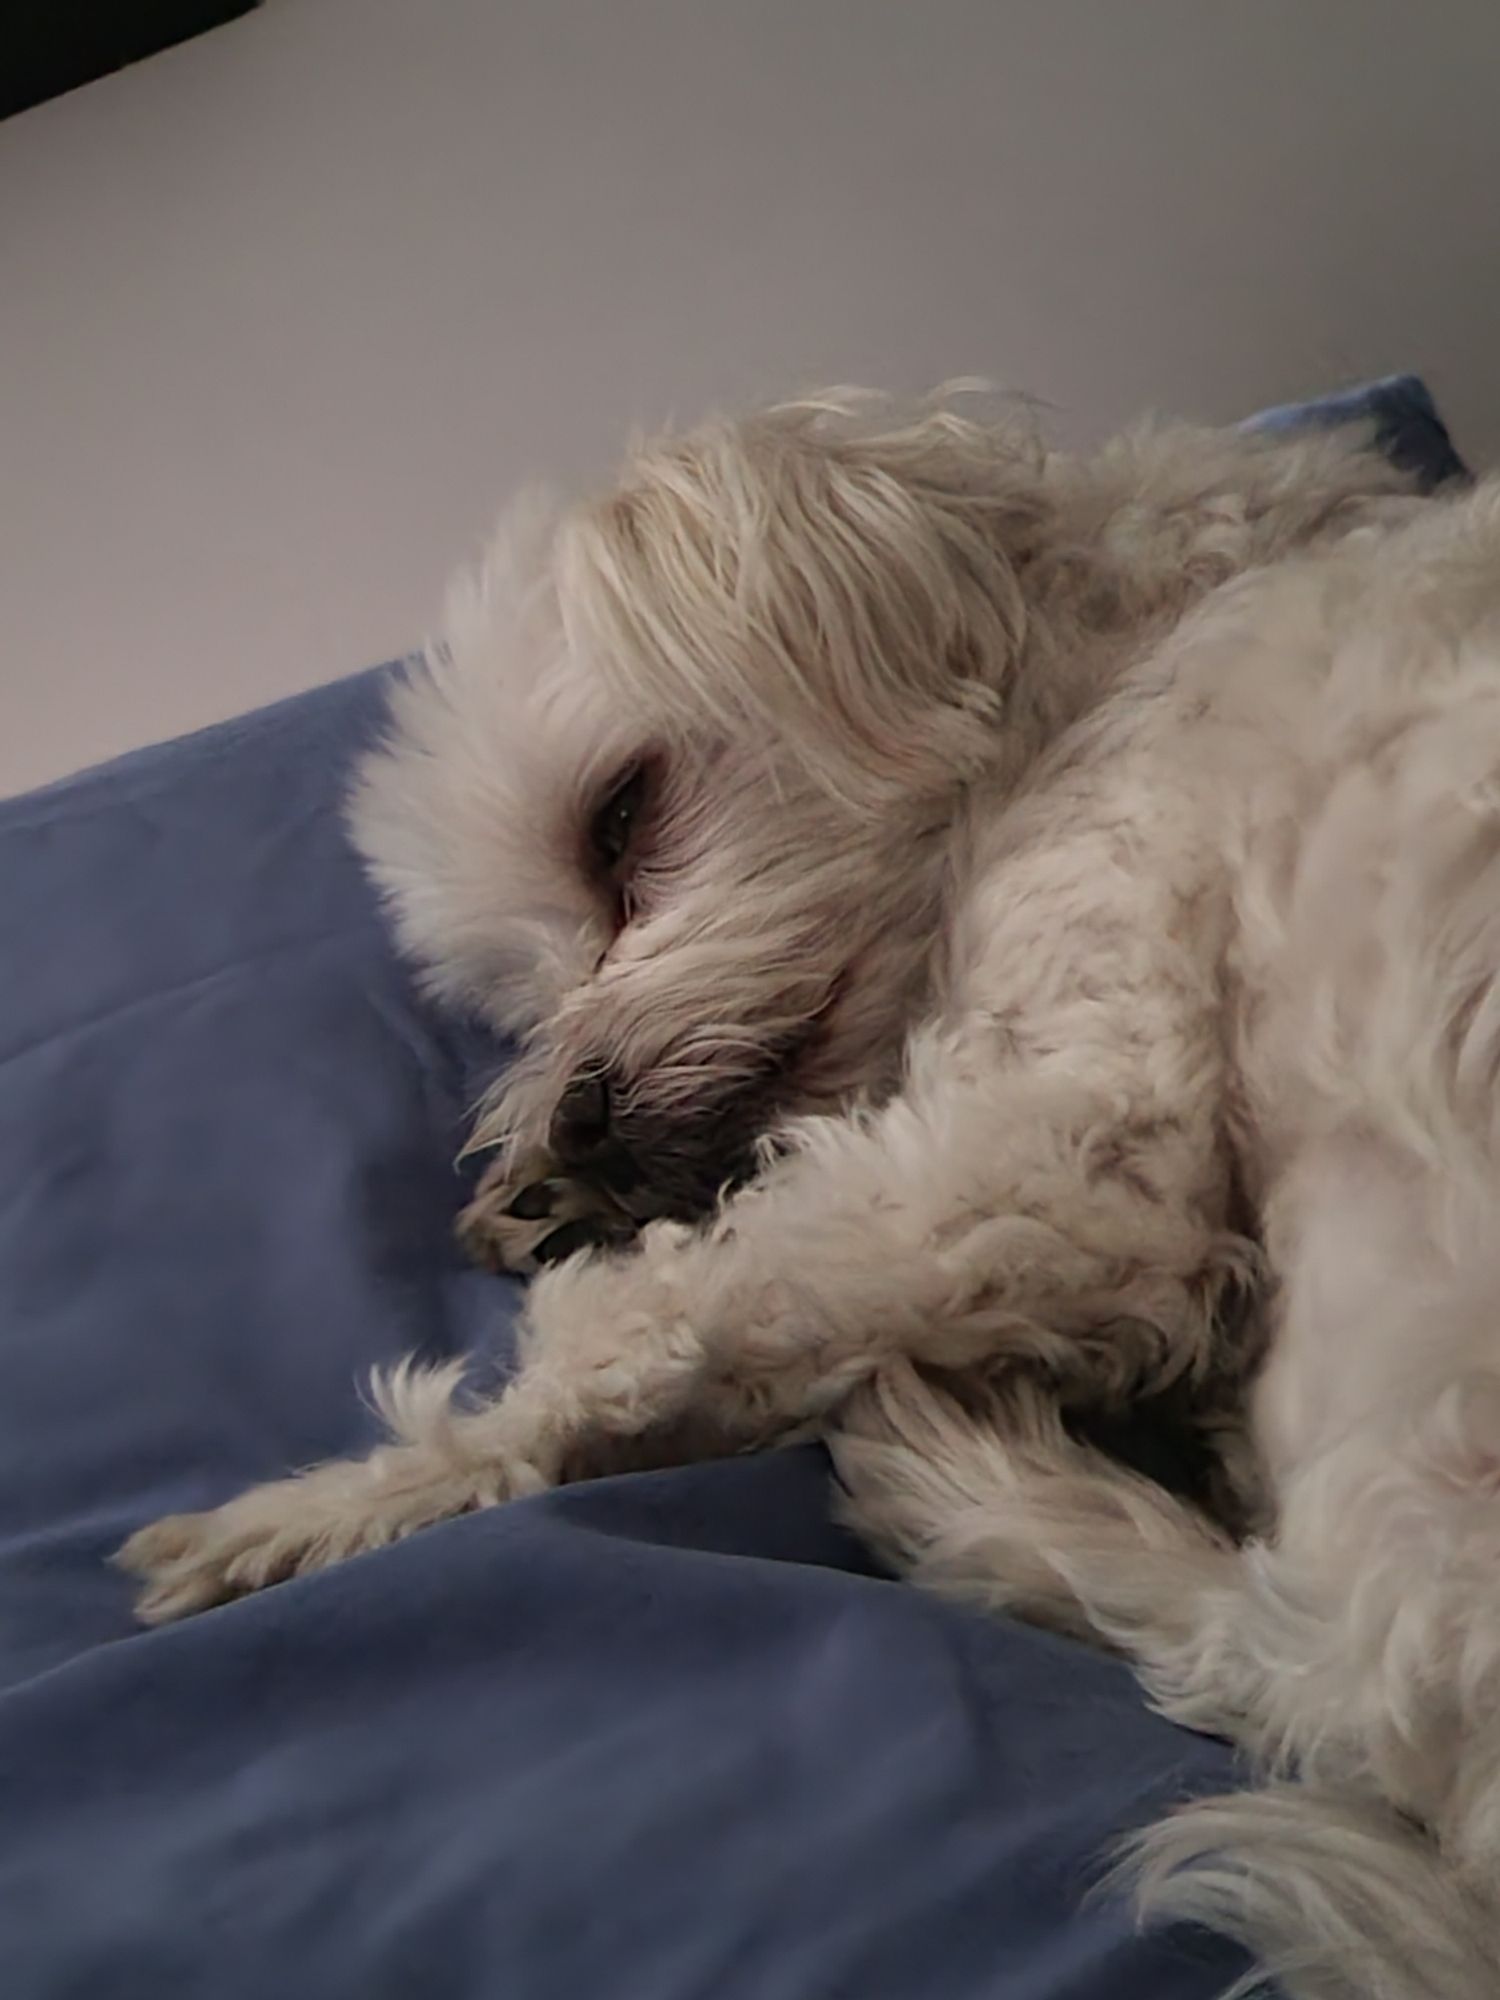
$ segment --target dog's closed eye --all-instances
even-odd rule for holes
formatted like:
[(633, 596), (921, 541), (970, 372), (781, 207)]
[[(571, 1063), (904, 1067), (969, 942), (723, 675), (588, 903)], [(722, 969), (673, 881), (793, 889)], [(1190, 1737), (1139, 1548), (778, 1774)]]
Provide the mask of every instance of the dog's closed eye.
[(588, 869), (611, 900), (614, 932), (622, 930), (634, 912), (632, 880), (641, 857), (643, 827), (656, 789), (656, 771), (650, 759), (635, 759), (615, 776), (588, 822), (585, 839)]
[(628, 856), (647, 793), (648, 767), (644, 761), (636, 761), (616, 778), (590, 821), (588, 836), (590, 855), (601, 872), (613, 876)]

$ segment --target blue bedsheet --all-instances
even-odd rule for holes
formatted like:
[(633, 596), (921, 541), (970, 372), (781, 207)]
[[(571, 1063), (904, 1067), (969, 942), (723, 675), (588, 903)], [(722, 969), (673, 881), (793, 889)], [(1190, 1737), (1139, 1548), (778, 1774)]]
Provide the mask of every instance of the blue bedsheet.
[(1207, 2000), (1237, 1967), (1232, 1953), (1200, 1937), (1138, 1938), (1120, 1906), (1081, 1897), (1111, 1838), (1176, 1796), (1230, 1779), (1227, 1753), (1149, 1716), (1123, 1669), (1076, 1646), (936, 1603), (884, 1579), (830, 1519), (820, 1451), (602, 1482), (455, 1521), (399, 1546), (155, 1633), (133, 1628), (127, 1581), (104, 1560), (134, 1526), (375, 1436), (354, 1384), (373, 1362), (467, 1351), (505, 1368), (516, 1290), (464, 1266), (450, 1238), (465, 1106), (502, 1052), (417, 1001), (339, 831), (336, 804), (352, 750), (375, 725), (380, 677), (362, 676), (0, 807), (0, 1942), (4, 2000), (1181, 2000)]

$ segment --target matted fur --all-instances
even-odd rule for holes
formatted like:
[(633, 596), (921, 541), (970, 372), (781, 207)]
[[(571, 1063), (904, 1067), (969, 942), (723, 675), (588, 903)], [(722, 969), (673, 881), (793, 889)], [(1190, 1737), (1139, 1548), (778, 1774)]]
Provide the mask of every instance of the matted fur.
[[(1243, 1936), (1301, 2000), (1479, 2000), (1500, 1991), (1500, 1235), (1500, 490), (1417, 506), (1359, 441), (1143, 430), (1085, 458), (1052, 454), (1022, 425), (841, 394), (642, 446), (601, 498), (518, 509), (454, 604), (447, 639), (394, 695), (391, 741), (363, 769), (352, 824), (402, 938), (439, 997), (478, 1010), (520, 1042), (475, 1131), (494, 1156), (465, 1229), (483, 1255), (515, 1265), (593, 1225), (635, 1242), (548, 1268), (530, 1290), (519, 1376), (493, 1403), (465, 1404), (452, 1374), (405, 1373), (380, 1391), (392, 1440), (359, 1466), (327, 1466), (136, 1536), (124, 1559), (147, 1579), (142, 1615), (166, 1619), (424, 1525), (628, 1458), (745, 1447), (824, 1426), (859, 1529), (918, 1581), (1118, 1647), (1169, 1715), (1228, 1735), (1264, 1766), (1268, 1788), (1188, 1811), (1142, 1844), (1147, 1899)], [(1259, 1534), (1244, 1541), (1081, 1441), (1070, 1416), (1173, 1388), (1197, 1409)], [(649, 772), (649, 813), (627, 871), (601, 875), (588, 828), (623, 772)], [(610, 1178), (562, 1115), (583, 1084), (613, 1153)]]

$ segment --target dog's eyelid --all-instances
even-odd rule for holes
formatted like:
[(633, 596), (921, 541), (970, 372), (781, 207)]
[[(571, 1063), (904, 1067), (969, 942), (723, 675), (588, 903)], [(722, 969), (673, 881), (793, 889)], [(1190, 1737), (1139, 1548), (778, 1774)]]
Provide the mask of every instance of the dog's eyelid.
[(648, 804), (652, 773), (649, 761), (644, 756), (633, 760), (617, 773), (591, 815), (587, 830), (587, 846), (592, 865), (611, 878), (628, 856), (643, 809)]

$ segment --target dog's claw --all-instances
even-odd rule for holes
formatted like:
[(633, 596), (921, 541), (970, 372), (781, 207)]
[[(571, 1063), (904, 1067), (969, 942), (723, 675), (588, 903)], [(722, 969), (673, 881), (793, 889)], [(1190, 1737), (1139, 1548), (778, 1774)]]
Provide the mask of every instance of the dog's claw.
[(557, 1205), (558, 1195), (556, 1184), (550, 1181), (538, 1181), (524, 1187), (506, 1209), (507, 1216), (524, 1221), (541, 1221), (552, 1217)]
[(538, 1265), (551, 1266), (582, 1250), (606, 1246), (619, 1240), (619, 1235), (601, 1218), (582, 1216), (567, 1222), (547, 1236), (532, 1253)]
[(500, 1274), (528, 1275), (586, 1248), (624, 1244), (635, 1234), (635, 1226), (607, 1192), (550, 1170), (552, 1161), (532, 1158), (522, 1172), (485, 1175), (474, 1198), (459, 1218), (456, 1232), (465, 1251), (480, 1266)]

